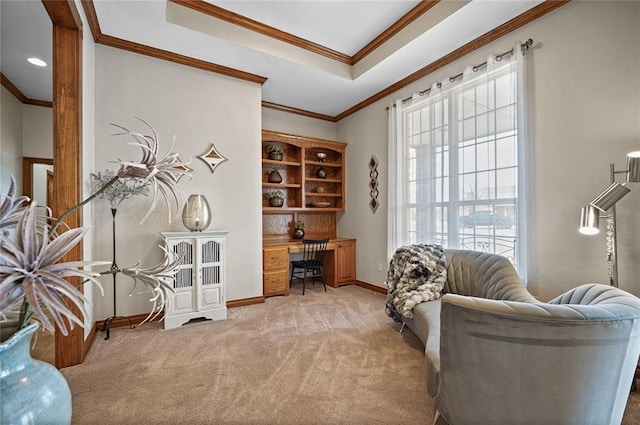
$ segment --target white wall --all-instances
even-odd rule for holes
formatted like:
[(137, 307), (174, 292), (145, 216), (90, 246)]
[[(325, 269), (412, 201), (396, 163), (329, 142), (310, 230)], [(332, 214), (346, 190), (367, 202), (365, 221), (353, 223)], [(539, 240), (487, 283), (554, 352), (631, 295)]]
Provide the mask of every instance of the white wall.
[[(147, 134), (147, 128), (133, 117), (138, 116), (153, 125), (158, 134), (161, 154), (167, 153), (175, 134), (174, 152), (179, 152), (181, 160), (191, 160), (193, 179), (181, 181), (180, 185), (186, 196), (195, 193), (205, 194), (213, 210), (212, 230), (228, 230), (226, 255), (227, 265), (227, 301), (262, 296), (260, 149), (261, 129), (261, 89), (259, 85), (104, 46), (98, 45), (95, 49), (95, 98), (100, 100), (95, 104), (95, 170), (118, 169), (111, 161), (118, 159), (137, 161), (140, 157), (141, 151), (126, 144), (132, 140), (123, 136), (110, 136), (118, 131), (108, 123), (116, 123)], [(151, 198), (139, 197), (122, 203), (117, 214), (118, 265), (129, 266), (140, 260), (146, 267), (160, 260), (159, 232), (185, 230), (178, 213), (174, 209), (172, 223), (168, 223), (164, 201), (160, 200), (157, 208), (145, 223), (138, 225), (151, 203)], [(111, 215), (106, 201), (94, 202), (96, 233), (94, 257), (111, 261)], [(118, 276), (118, 316), (149, 312), (148, 295), (126, 296), (131, 288), (130, 279)], [(196, 157), (208, 151), (210, 143), (214, 143), (218, 151), (229, 160), (218, 166), (213, 175), (208, 166)], [(105, 296), (96, 311), (96, 321), (112, 315), (111, 278), (104, 278)]]
[[(528, 281), (530, 291), (546, 300), (582, 283), (607, 281), (604, 236), (586, 237), (577, 232), (580, 208), (607, 186), (609, 181), (609, 163), (614, 161), (617, 169), (625, 169), (625, 153), (640, 148), (640, 2), (572, 2), (470, 54), (339, 122), (337, 128), (338, 139), (349, 142), (348, 171), (349, 207), (338, 223), (339, 233), (354, 232), (358, 239), (358, 279), (382, 286), (386, 275), (375, 271), (377, 263), (387, 263), (386, 245), (387, 171), (387, 113), (383, 108), (397, 98), (404, 98), (448, 76), (458, 74), (466, 65), (484, 62), (488, 54), (507, 51), (516, 40), (534, 39), (535, 48), (527, 54), (531, 93), (532, 186), (534, 191), (529, 213), (534, 231), (529, 244), (531, 254)], [(640, 233), (640, 185), (634, 185), (632, 192), (618, 204), (620, 287), (640, 296)], [(380, 161), (380, 207), (375, 215), (368, 208), (368, 158), (374, 153)]]
[[(82, 180), (84, 184), (82, 188), (82, 198), (85, 199), (93, 193), (93, 189), (90, 183), (90, 173), (94, 171), (94, 156), (95, 134), (94, 124), (95, 118), (95, 45), (92, 37), (85, 33), (82, 42), (82, 151), (81, 155), (82, 173)], [(102, 296), (97, 288), (91, 282), (84, 285), (84, 294), (93, 304), (86, 309), (88, 314), (85, 318), (84, 337), (87, 338), (95, 321), (96, 306), (102, 303)], [(85, 207), (82, 211), (82, 220), (83, 226), (93, 228), (94, 231), (88, 232), (83, 241), (83, 260), (88, 261), (93, 260), (93, 248), (95, 231), (93, 216), (93, 208)], [(79, 0), (75, 0), (76, 6), (80, 14), (85, 29), (89, 27), (82, 5)]]
[(12, 95), (4, 86), (0, 86), (0, 151), (0, 193), (6, 194), (8, 190), (11, 176), (15, 177), (17, 186), (16, 190), (18, 195), (22, 195), (22, 103)]
[(336, 140), (336, 123), (318, 119), (267, 108), (262, 108), (262, 128), (266, 130), (270, 130), (282, 132), (332, 140)]
[(53, 159), (53, 112), (52, 108), (25, 104), (22, 108), (23, 117), (22, 126), (23, 143), (22, 148), (23, 156), (31, 157)]
[[(47, 195), (47, 172), (49, 171), (53, 172), (53, 165), (37, 163), (33, 165), (33, 183), (32, 200), (35, 201), (39, 205), (49, 205)], [(46, 211), (42, 210), (37, 212), (41, 213), (44, 217)]]

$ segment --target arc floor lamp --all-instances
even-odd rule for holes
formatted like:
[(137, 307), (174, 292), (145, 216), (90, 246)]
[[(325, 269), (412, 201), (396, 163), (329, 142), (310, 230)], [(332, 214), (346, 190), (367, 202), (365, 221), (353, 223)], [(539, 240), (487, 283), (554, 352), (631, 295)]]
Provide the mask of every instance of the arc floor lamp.
[[(640, 182), (640, 151), (634, 151), (627, 154), (627, 169), (620, 171), (616, 171), (614, 164), (610, 164), (610, 174), (611, 184), (599, 195), (595, 198), (586, 206), (582, 208), (579, 231), (584, 234), (589, 235), (593, 235), (599, 233), (599, 219), (604, 212), (607, 221), (607, 233), (606, 237), (607, 249), (607, 256), (609, 280), (610, 285), (618, 287), (618, 269), (616, 235), (616, 217), (615, 204), (631, 191), (627, 184)], [(626, 180), (623, 184), (615, 181), (616, 174), (626, 174)]]

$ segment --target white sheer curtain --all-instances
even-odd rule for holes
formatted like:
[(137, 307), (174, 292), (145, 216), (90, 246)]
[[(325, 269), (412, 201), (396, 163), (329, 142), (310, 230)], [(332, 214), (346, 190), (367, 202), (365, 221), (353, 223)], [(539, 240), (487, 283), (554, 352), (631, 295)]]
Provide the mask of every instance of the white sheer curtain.
[(526, 180), (524, 130), (524, 71), (522, 50), (518, 42), (510, 54), (488, 57), (485, 65), (467, 67), (461, 77), (434, 84), (425, 95), (416, 94), (407, 102), (398, 101), (389, 112), (389, 174), (388, 253), (390, 258), (398, 247), (413, 243), (442, 243), (445, 247), (469, 249), (499, 253), (511, 259), (522, 274), (525, 269), (526, 225), (524, 184)]
[(390, 259), (398, 246), (403, 246), (397, 244), (401, 237), (400, 235), (404, 233), (401, 227), (405, 222), (398, 219), (398, 215), (402, 213), (404, 202), (404, 194), (398, 192), (398, 187), (403, 192), (404, 185), (398, 180), (403, 178), (403, 173), (398, 169), (403, 167), (399, 161), (403, 158), (402, 147), (402, 134), (400, 133), (402, 126), (397, 124), (401, 121), (402, 100), (397, 100), (396, 102), (388, 106), (388, 195), (387, 210), (388, 208), (387, 244), (388, 258)]

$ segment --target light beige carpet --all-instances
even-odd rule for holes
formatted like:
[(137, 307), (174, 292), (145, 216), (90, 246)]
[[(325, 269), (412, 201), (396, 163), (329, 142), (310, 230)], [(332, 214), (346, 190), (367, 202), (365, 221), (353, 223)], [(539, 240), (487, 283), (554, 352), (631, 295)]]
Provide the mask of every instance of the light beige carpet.
[[(291, 296), (270, 298), (263, 304), (230, 309), (228, 320), (191, 323), (179, 329), (165, 331), (157, 324), (145, 325), (137, 329), (112, 329), (111, 340), (96, 339), (84, 364), (62, 370), (73, 392), (73, 424), (272, 424), (293, 425), (319, 424), (352, 425), (389, 424), (431, 424), (434, 412), (425, 388), (422, 345), (409, 330), (399, 335), (397, 326), (384, 313), (384, 296), (358, 287), (344, 287), (324, 293), (321, 286), (307, 288), (305, 296), (301, 296), (301, 288), (295, 287)], [(630, 399), (624, 425), (639, 425), (640, 396), (635, 393)]]
[(384, 314), (384, 296), (358, 287), (344, 287), (323, 292), (321, 285), (314, 285), (301, 297), (301, 288), (295, 287), (292, 296), (270, 298), (263, 304), (230, 309), (226, 321), (190, 323), (182, 328), (164, 331), (156, 323), (131, 330), (123, 328), (113, 330), (109, 341), (97, 339), (83, 364), (62, 370), (73, 392), (73, 424), (325, 424), (431, 424), (434, 413), (426, 392), (423, 368), (423, 350), (418, 339), (410, 331), (399, 335), (397, 326)]

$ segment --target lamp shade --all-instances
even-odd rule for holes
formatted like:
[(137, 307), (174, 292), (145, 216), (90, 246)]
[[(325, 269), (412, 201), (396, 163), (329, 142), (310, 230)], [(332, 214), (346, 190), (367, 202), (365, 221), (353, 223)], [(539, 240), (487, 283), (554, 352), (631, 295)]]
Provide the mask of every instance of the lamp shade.
[(599, 212), (593, 205), (589, 205), (582, 208), (581, 211), (580, 225), (579, 232), (583, 234), (590, 235), (594, 235), (599, 233)]
[(640, 151), (635, 151), (631, 152), (627, 155), (627, 182), (640, 182)]
[(210, 225), (211, 219), (211, 209), (204, 195), (194, 194), (189, 196), (188, 200), (184, 206), (182, 214), (182, 221), (186, 228), (192, 231), (201, 231), (206, 229)]
[(630, 189), (626, 187), (622, 184), (614, 182), (591, 202), (590, 204), (598, 209), (603, 212), (604, 212), (610, 208), (627, 194), (630, 192)]

